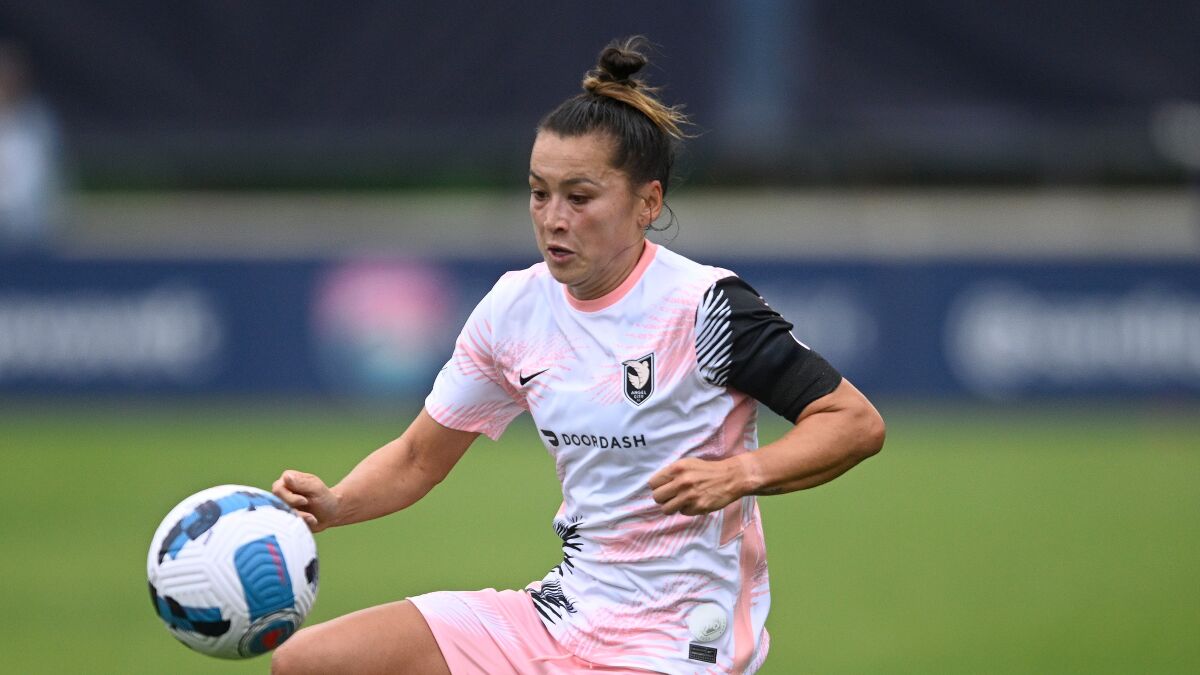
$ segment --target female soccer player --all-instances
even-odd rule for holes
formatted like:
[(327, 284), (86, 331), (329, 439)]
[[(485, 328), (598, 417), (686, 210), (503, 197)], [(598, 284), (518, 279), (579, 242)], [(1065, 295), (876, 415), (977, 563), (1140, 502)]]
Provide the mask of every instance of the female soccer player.
[[(563, 543), (564, 558), (542, 578), (519, 590), (432, 593), (366, 609), (300, 631), (276, 651), (271, 665), (277, 673), (752, 673), (766, 658), (769, 642), (765, 626), (770, 597), (757, 496), (801, 490), (830, 481), (882, 447), (884, 423), (868, 400), (821, 357), (792, 336), (790, 325), (733, 273), (691, 261), (644, 238), (664, 207), (674, 154), (687, 119), (676, 109), (663, 105), (635, 75), (647, 62), (636, 39), (608, 46), (583, 82), (583, 93), (563, 102), (540, 122), (529, 162), (530, 213), (543, 263), (503, 275), (472, 313), (419, 415), (402, 436), (372, 453), (332, 489), (314, 475), (288, 469), (274, 484), (274, 492), (298, 510), (314, 531), (379, 517), (410, 506), (442, 480), (480, 433), (495, 439), (520, 412), (528, 410), (556, 464), (564, 499), (553, 524)], [(756, 449), (756, 408), (759, 401), (796, 424), (780, 440)]]

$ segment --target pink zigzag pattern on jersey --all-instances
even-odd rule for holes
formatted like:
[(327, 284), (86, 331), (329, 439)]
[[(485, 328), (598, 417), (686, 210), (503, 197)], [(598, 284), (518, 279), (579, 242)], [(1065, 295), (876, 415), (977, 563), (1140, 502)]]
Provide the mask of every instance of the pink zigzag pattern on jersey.
[[(644, 318), (634, 323), (615, 348), (618, 354), (634, 359), (652, 351), (655, 355), (655, 389), (666, 388), (695, 366), (694, 332), (696, 307), (700, 297), (707, 285), (690, 284), (674, 291), (655, 306), (644, 313)], [(624, 370), (614, 363), (614, 368), (597, 376), (589, 391), (594, 402), (604, 405), (612, 405), (623, 398)]]
[(615, 364), (611, 371), (598, 374), (589, 388), (592, 402), (603, 406), (610, 406), (620, 401), (623, 396), (622, 390), (624, 373), (619, 364)]
[(753, 587), (751, 595), (752, 601), (769, 595), (769, 567), (767, 563), (767, 557), (766, 544), (762, 534), (760, 513), (756, 504), (755, 508), (754, 521), (748, 527), (758, 528), (758, 537), (761, 544), (760, 557), (757, 561), (751, 577)]
[(752, 601), (756, 601), (761, 598), (769, 595), (769, 586), (767, 580), (767, 568), (764, 563), (756, 567), (754, 574), (754, 586), (751, 593), (751, 597)]
[(482, 433), (490, 437), (494, 437), (500, 434), (515, 415), (510, 408), (508, 402), (494, 401), (473, 405), (446, 405), (436, 406), (428, 410), (429, 414), (442, 425), (454, 429)]
[(665, 387), (672, 385), (685, 373), (696, 366), (695, 343), (695, 316), (697, 304), (706, 286), (688, 285), (675, 291), (663, 300), (659, 306), (634, 325), (635, 330), (627, 334), (628, 339), (638, 342), (649, 341), (656, 355), (658, 385)]
[(728, 393), (733, 401), (733, 406), (720, 426), (702, 430), (698, 435), (690, 437), (681, 443), (677, 452), (667, 459), (667, 464), (683, 457), (694, 457), (707, 460), (718, 460), (739, 455), (753, 449), (755, 442), (755, 436), (757, 413), (757, 401), (745, 394), (736, 390), (728, 389)]
[(502, 370), (506, 370), (519, 380), (522, 374), (530, 374), (544, 370), (548, 371), (534, 379), (524, 389), (504, 379), (505, 390), (511, 395), (526, 401), (526, 410), (529, 402), (536, 403), (544, 399), (552, 383), (564, 381), (572, 369), (567, 364), (577, 359), (578, 352), (570, 342), (561, 335), (551, 334), (532, 340), (505, 340), (497, 342), (493, 350), (494, 360)]
[(702, 516), (689, 516), (681, 514), (664, 515), (653, 502), (648, 510), (644, 508), (612, 526), (610, 534), (597, 534), (592, 539), (600, 546), (599, 557), (603, 563), (628, 563), (675, 556), (687, 544), (700, 538), (713, 523), (717, 514), (706, 514)]
[(489, 322), (484, 320), (482, 330), (478, 327), (469, 325), (457, 342), (453, 363), (463, 375), (468, 376), (480, 381), (488, 380), (498, 383), (503, 380), (496, 367), (490, 342), (492, 328)]
[(750, 665), (756, 645), (753, 641), (753, 616), (755, 599), (763, 597), (766, 593), (767, 581), (766, 551), (761, 524), (761, 513), (755, 503), (750, 523), (743, 531), (739, 561), (741, 580), (741, 587), (735, 604), (733, 621), (735, 645), (735, 664), (739, 669)]
[[(568, 370), (562, 366), (575, 352), (572, 345), (556, 335), (549, 335), (540, 340), (496, 339), (490, 321), (482, 320), (477, 324), (470, 324), (458, 339), (452, 363), (464, 376), (480, 381), (490, 381), (498, 386), (524, 409), (529, 410), (528, 398), (539, 400), (544, 396), (546, 387), (551, 382), (562, 381)], [(557, 366), (557, 374), (548, 373), (530, 386), (523, 389), (518, 383), (522, 367), (532, 368), (534, 358), (544, 359), (534, 371), (550, 366)], [(512, 380), (506, 377), (506, 373), (514, 375)], [(535, 269), (534, 276), (540, 276)]]
[(753, 660), (748, 666), (745, 671), (747, 673), (755, 673), (762, 667), (769, 652), (770, 646), (770, 632), (764, 628), (758, 651)]
[(685, 457), (693, 457), (712, 461), (721, 459), (730, 456), (723, 425), (702, 430), (696, 435), (686, 439), (675, 448), (672, 454), (666, 458), (665, 466)]
[(716, 591), (716, 583), (710, 577), (697, 573), (685, 573), (669, 577), (655, 596), (641, 596), (642, 602), (636, 605), (621, 605), (599, 608), (589, 614), (587, 624), (563, 633), (559, 641), (567, 650), (586, 660), (601, 663), (614, 658), (629, 658), (633, 644), (637, 646), (641, 655), (652, 658), (669, 658), (677, 655), (681, 645), (691, 637), (686, 625), (686, 615), (697, 599), (707, 597)]
[(726, 457), (736, 456), (752, 449), (756, 441), (757, 401), (748, 395), (735, 390), (729, 390), (734, 400), (734, 405), (722, 424), (721, 432), (725, 446)]
[[(600, 557), (607, 562), (628, 562), (675, 555), (688, 543), (701, 536), (719, 512), (694, 517), (677, 514), (668, 517), (662, 514), (649, 495), (630, 506), (611, 528), (612, 534), (595, 535), (594, 539), (601, 546)], [(679, 451), (667, 460), (669, 464), (685, 456), (717, 460), (745, 453), (752, 440), (753, 425), (757, 410), (756, 401), (744, 393), (731, 390), (735, 404), (720, 427), (702, 436), (694, 443), (681, 444)]]
[(763, 666), (770, 644), (769, 630), (763, 629), (760, 647), (753, 660), (744, 670), (734, 670), (733, 657), (723, 652), (719, 652), (719, 662), (703, 671), (697, 671), (697, 675), (728, 675), (732, 673), (739, 675), (756, 673)]

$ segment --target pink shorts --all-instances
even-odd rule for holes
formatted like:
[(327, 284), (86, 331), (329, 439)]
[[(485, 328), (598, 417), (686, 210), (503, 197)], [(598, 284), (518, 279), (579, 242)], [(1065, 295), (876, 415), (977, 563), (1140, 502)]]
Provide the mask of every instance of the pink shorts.
[(578, 673), (621, 675), (644, 675), (649, 671), (619, 667), (609, 667), (591, 663), (565, 651), (552, 637), (540, 619), (529, 596), (524, 591), (485, 589), (480, 591), (436, 592), (408, 598), (422, 614), (429, 626), (453, 675), (570, 675)]

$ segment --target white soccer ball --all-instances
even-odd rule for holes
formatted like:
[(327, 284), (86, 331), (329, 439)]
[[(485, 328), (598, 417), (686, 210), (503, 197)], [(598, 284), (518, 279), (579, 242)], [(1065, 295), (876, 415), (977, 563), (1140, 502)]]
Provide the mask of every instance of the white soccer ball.
[(147, 560), (149, 591), (156, 611), (174, 637), (194, 650), (213, 656), (232, 659), (252, 657), (272, 650), (297, 631), (313, 605), (318, 590), (318, 563), (315, 541), (305, 522), (277, 496), (258, 488), (239, 485), (224, 485), (207, 489), (186, 498), (168, 513), (153, 536)]

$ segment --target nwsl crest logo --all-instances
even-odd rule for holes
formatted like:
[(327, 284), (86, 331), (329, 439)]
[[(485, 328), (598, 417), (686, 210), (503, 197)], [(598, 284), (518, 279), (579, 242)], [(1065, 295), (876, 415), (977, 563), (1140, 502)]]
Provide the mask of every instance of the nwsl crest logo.
[(654, 387), (654, 354), (652, 352), (644, 356), (622, 362), (624, 370), (623, 385), (625, 397), (634, 405), (639, 406), (652, 395)]

